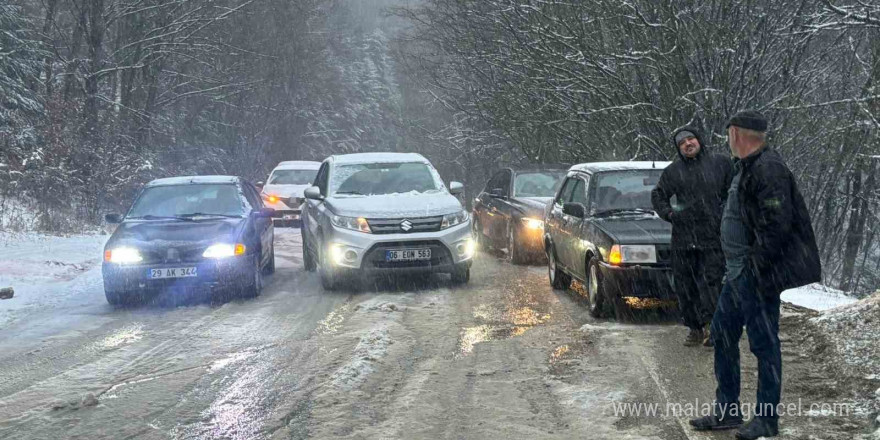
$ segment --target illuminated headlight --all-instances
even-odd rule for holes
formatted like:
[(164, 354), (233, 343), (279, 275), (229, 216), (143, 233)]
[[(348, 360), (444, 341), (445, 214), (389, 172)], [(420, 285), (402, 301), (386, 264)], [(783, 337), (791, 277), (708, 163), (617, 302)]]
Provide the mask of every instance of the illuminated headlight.
[(525, 217), (521, 219), (524, 225), (527, 229), (538, 230), (543, 230), (544, 226), (544, 222), (542, 220), (531, 218)]
[(615, 245), (611, 248), (608, 259), (610, 264), (633, 263), (657, 263), (656, 253), (656, 249), (654, 245)]
[(466, 259), (473, 257), (476, 247), (473, 238), (467, 238), (467, 239), (457, 243), (456, 246), (456, 251), (459, 257), (459, 258)]
[(209, 258), (213, 259), (226, 258), (245, 254), (246, 246), (240, 243), (231, 244), (227, 243), (221, 243), (209, 246), (201, 255), (205, 258)]
[(118, 247), (120, 248), (109, 249), (105, 250), (104, 259), (106, 262), (118, 264), (132, 264), (141, 262), (143, 259), (140, 253), (137, 249), (129, 247)]
[(333, 264), (338, 265), (351, 265), (357, 262), (358, 252), (353, 248), (351, 248), (339, 243), (331, 243), (329, 246), (329, 255)]
[(278, 196), (264, 193), (260, 193), (263, 200), (271, 204), (275, 204), (279, 202), (279, 200), (280, 200)]
[(464, 223), (468, 220), (469, 216), (468, 212), (466, 210), (462, 210), (455, 213), (444, 215), (442, 221), (441, 225), (441, 229), (445, 229), (451, 227)]
[(365, 233), (372, 233), (371, 229), (366, 219), (362, 217), (357, 218), (334, 215), (330, 217), (331, 222), (334, 226), (346, 229), (353, 230)]

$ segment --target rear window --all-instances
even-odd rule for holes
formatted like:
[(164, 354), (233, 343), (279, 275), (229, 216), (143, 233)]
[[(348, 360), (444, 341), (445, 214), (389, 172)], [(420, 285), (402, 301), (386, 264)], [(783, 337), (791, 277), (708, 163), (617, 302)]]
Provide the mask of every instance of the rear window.
[(136, 218), (148, 216), (165, 217), (191, 215), (195, 214), (245, 216), (248, 205), (238, 186), (233, 184), (186, 184), (149, 187), (144, 190), (134, 203), (127, 216), (129, 218)]
[(282, 169), (280, 170), (275, 170), (270, 177), (267, 184), (274, 185), (310, 185), (313, 183), (318, 170), (306, 170)]

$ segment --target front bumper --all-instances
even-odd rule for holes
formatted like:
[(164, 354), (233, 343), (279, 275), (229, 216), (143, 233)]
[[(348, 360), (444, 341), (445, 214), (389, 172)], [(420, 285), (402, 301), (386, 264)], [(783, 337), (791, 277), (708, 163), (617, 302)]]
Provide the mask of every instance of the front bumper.
[(542, 257), (546, 254), (543, 241), (544, 233), (544, 229), (536, 229), (523, 226), (519, 228), (518, 232), (516, 236), (517, 243), (520, 247), (519, 250), (524, 253), (532, 257)]
[[(433, 232), (390, 234), (369, 234), (332, 227), (324, 235), (324, 252), (329, 252), (328, 256), (332, 261), (334, 272), (364, 272), (370, 274), (383, 274), (413, 272), (428, 272), (449, 273), (471, 264), (474, 250), (470, 221), (444, 230)], [(385, 261), (385, 250), (420, 249), (431, 248), (431, 259), (422, 261), (390, 262)], [(347, 255), (354, 258), (335, 258), (334, 255)]]
[[(165, 263), (130, 265), (107, 263), (102, 263), (102, 271), (105, 290), (119, 294), (144, 294), (157, 293), (170, 290), (202, 291), (209, 293), (220, 290), (236, 289), (244, 284), (253, 277), (254, 263), (253, 254), (223, 259), (195, 262)], [(196, 267), (197, 276), (183, 278), (149, 279), (150, 269), (183, 268), (185, 267)]]
[(301, 204), (293, 207), (285, 203), (280, 199), (274, 203), (264, 198), (264, 206), (275, 210), (275, 214), (273, 216), (273, 222), (275, 226), (298, 226), (301, 224), (302, 206)]
[(637, 265), (625, 266), (615, 266), (602, 262), (599, 266), (606, 291), (624, 297), (671, 299), (676, 299), (673, 288), (672, 271), (670, 267)]

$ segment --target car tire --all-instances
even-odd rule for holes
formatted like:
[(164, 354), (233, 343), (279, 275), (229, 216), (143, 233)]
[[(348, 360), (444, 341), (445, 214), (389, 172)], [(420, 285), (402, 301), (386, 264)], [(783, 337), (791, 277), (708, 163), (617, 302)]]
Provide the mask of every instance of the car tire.
[(270, 254), (269, 260), (265, 267), (264, 266), (263, 272), (265, 275), (269, 275), (274, 274), (276, 269), (275, 260), (275, 249), (273, 244)]
[(571, 277), (567, 274), (558, 266), (555, 254), (555, 248), (551, 245), (548, 251), (548, 274), (550, 283), (553, 289), (558, 290), (564, 290), (568, 289), (571, 283)]
[(589, 309), (590, 315), (596, 318), (601, 318), (608, 315), (606, 291), (599, 266), (599, 262), (596, 257), (592, 257), (587, 264), (587, 296), (589, 303)]
[(508, 228), (508, 243), (507, 248), (509, 261), (515, 265), (523, 264), (525, 260), (517, 240), (517, 230), (512, 220)]
[(259, 260), (259, 255), (255, 255), (254, 260), (253, 271), (251, 275), (251, 280), (246, 283), (241, 292), (241, 297), (246, 298), (256, 298), (261, 294), (263, 281), (262, 277), (263, 273), (263, 268), (260, 267)]
[(470, 273), (470, 265), (465, 265), (462, 267), (456, 267), (451, 274), (451, 279), (452, 283), (457, 285), (469, 283)]
[(316, 261), (311, 251), (310, 251), (306, 236), (306, 235), (303, 231), (302, 236), (302, 249), (303, 261), (304, 269), (308, 272), (314, 272), (317, 266)]
[(338, 275), (333, 270), (329, 268), (329, 264), (326, 260), (326, 255), (324, 252), (320, 252), (320, 263), (318, 267), (318, 271), (320, 276), (322, 287), (327, 291), (333, 291), (337, 289), (339, 284)]

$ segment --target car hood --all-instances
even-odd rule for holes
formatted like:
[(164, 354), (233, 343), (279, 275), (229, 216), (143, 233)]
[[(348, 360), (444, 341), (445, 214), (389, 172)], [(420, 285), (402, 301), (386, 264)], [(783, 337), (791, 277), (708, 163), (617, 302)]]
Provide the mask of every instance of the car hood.
[(420, 193), (408, 193), (404, 194), (398, 194), (367, 196), (329, 196), (325, 201), (328, 208), (337, 215), (352, 217), (381, 218), (426, 217), (448, 214), (462, 210), (460, 202), (453, 196), (447, 193), (426, 194)]
[(121, 223), (108, 241), (107, 247), (113, 246), (128, 245), (142, 249), (154, 249), (166, 247), (191, 247), (206, 246), (219, 242), (232, 242), (237, 239), (245, 223), (246, 218), (222, 218), (191, 221), (159, 220), (144, 221), (138, 220), (132, 220)]
[(595, 219), (594, 223), (612, 237), (617, 243), (626, 244), (669, 244), (671, 241), (671, 232), (672, 228), (670, 224), (653, 215), (646, 215), (640, 216), (629, 215), (623, 216)]
[(312, 185), (265, 185), (262, 191), (267, 194), (274, 195), (279, 197), (302, 198), (304, 197), (304, 190)]
[(538, 219), (542, 219), (547, 205), (552, 199), (552, 197), (515, 197), (510, 199), (510, 203), (524, 213), (524, 215)]

